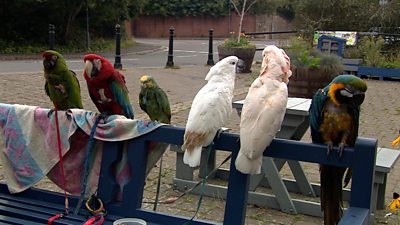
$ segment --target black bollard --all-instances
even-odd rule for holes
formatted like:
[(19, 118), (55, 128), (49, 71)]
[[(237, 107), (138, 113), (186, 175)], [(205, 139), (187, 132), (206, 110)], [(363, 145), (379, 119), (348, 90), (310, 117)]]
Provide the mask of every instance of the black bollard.
[(55, 26), (53, 24), (49, 24), (48, 30), (49, 34), (49, 49), (51, 50), (55, 50)]
[(213, 29), (209, 29), (209, 51), (208, 56), (207, 65), (213, 66), (214, 65), (213, 54)]
[(115, 57), (114, 68), (117, 69), (121, 70), (122, 68), (121, 60), (120, 41), (121, 39), (120, 26), (118, 23), (115, 27), (116, 33), (116, 48)]
[(169, 32), (170, 33), (169, 44), (168, 59), (166, 65), (167, 69), (168, 67), (172, 67), (174, 66), (173, 57), (173, 44), (174, 28), (172, 27), (170, 27)]

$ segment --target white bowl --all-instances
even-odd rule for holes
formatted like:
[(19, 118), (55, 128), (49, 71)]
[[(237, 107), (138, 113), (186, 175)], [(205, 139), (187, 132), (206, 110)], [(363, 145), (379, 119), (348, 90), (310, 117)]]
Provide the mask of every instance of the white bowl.
[(113, 225), (147, 225), (147, 222), (141, 219), (135, 218), (121, 218), (123, 219), (119, 219), (113, 222)]

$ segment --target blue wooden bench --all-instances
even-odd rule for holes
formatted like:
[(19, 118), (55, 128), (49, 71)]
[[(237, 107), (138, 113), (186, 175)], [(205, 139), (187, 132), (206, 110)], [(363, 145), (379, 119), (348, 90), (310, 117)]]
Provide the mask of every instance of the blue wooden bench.
[[(144, 188), (147, 151), (147, 144), (151, 141), (162, 142), (181, 145), (183, 140), (184, 128), (169, 126), (162, 126), (154, 131), (139, 138), (129, 140), (129, 163), (133, 172), (132, 180), (125, 187), (122, 202), (113, 202), (117, 186), (115, 180), (110, 171), (118, 156), (117, 144), (106, 141), (104, 150), (98, 190), (98, 195), (103, 201), (108, 212), (106, 224), (111, 224), (114, 220), (125, 217), (134, 217), (146, 220), (149, 225), (173, 225), (184, 224), (190, 218), (170, 215), (141, 208)], [(352, 191), (349, 205), (340, 223), (342, 225), (351, 225), (372, 224), (371, 213), (371, 201), (377, 141), (373, 139), (358, 138), (354, 148), (346, 148), (341, 159), (334, 153), (328, 158), (326, 154), (326, 146), (300, 142), (291, 140), (275, 139), (264, 155), (270, 157), (309, 162), (314, 163), (320, 163), (344, 167), (352, 167), (353, 171)], [(62, 194), (33, 188), (18, 194), (10, 195), (6, 186), (3, 183), (0, 187), (0, 224), (46, 224), (49, 217), (64, 210), (64, 198)], [(243, 225), (245, 221), (249, 182), (250, 177), (235, 170), (234, 163), (231, 163), (223, 225)], [(232, 152), (233, 156), (231, 162), (235, 161), (239, 147), (238, 134), (224, 133), (215, 142), (215, 148), (223, 151)], [(79, 215), (70, 214), (61, 219), (56, 220), (54, 224), (82, 224), (85, 220), (85, 209), (82, 209)], [(219, 224), (214, 221), (206, 221), (194, 220), (190, 225), (204, 225)], [(73, 196), (70, 200), (70, 206), (75, 207), (78, 199)]]
[(398, 80), (400, 77), (400, 69), (377, 68), (373, 67), (359, 66), (358, 69), (358, 76), (361, 77), (376, 77), (380, 80), (384, 80), (389, 78), (396, 79)]
[(360, 63), (361, 65), (362, 59), (354, 59), (344, 58), (342, 59), (344, 70), (344, 74), (356, 75), (357, 77), (358, 73), (358, 70)]

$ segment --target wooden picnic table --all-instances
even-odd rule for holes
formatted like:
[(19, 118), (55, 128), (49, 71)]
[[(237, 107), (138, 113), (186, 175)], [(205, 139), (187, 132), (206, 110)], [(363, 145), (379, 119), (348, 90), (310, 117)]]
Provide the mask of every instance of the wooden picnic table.
[[(248, 203), (264, 206), (277, 209), (287, 213), (295, 214), (299, 213), (316, 216), (322, 216), (319, 207), (303, 207), (304, 203), (296, 206), (294, 201), (290, 196), (285, 183), (279, 173), (279, 172), (287, 161), (295, 181), (290, 183), (293, 189), (297, 190), (304, 195), (315, 197), (316, 195), (311, 184), (308, 180), (301, 165), (298, 161), (288, 160), (267, 157), (263, 157), (262, 173), (258, 175), (251, 175), (250, 182), (249, 191), (253, 191), (262, 184), (271, 187), (274, 196), (270, 195), (262, 195), (261, 199), (257, 197), (253, 198), (249, 195)], [(286, 113), (282, 125), (281, 129), (276, 136), (277, 138), (295, 140), (300, 140), (309, 127), (309, 108), (311, 103), (311, 99), (303, 98), (289, 98), (288, 100)], [(180, 149), (176, 149), (177, 153), (176, 172), (176, 178), (174, 178), (174, 186), (179, 190), (184, 190), (195, 183), (193, 180), (193, 175), (194, 169), (188, 166), (183, 163), (183, 153)], [(200, 175), (206, 166), (208, 171), (215, 169), (215, 152), (212, 153), (208, 162), (203, 159), (207, 158), (202, 156), (202, 161), (200, 167)], [(220, 192), (224, 189), (213, 185), (209, 185), (205, 195), (210, 196), (221, 196)], [(223, 179), (227, 179), (229, 175), (229, 170), (220, 169), (215, 173), (214, 177)], [(244, 100), (235, 101), (232, 105), (240, 116)]]

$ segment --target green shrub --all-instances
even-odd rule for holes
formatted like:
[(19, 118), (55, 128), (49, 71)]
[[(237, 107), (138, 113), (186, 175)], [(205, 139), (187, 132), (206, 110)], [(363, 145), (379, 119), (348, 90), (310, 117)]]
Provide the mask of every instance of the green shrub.
[(251, 48), (255, 48), (255, 45), (250, 42), (249, 37), (242, 33), (241, 32), (239, 40), (238, 42), (237, 37), (234, 32), (230, 32), (230, 36), (224, 40), (223, 46), (228, 48), (232, 47)]
[(358, 50), (362, 57), (363, 61), (363, 65), (372, 67), (387, 68), (400, 68), (400, 56), (398, 53), (394, 55), (389, 55), (383, 54), (382, 50), (384, 49), (384, 39), (381, 37), (366, 36), (361, 39), (358, 44)]
[(291, 64), (296, 67), (307, 67), (312, 69), (316, 69), (318, 68), (326, 72), (331, 71), (336, 74), (343, 72), (343, 66), (339, 56), (323, 53), (317, 49), (311, 47), (310, 43), (301, 37), (293, 37), (289, 39), (289, 45), (283, 48), (288, 56), (289, 56), (291, 60)]
[(382, 47), (383, 49), (384, 41), (382, 37), (380, 37), (376, 38), (372, 36), (365, 36), (360, 40), (358, 48), (362, 54), (365, 65), (373, 67), (381, 67), (385, 62), (385, 57), (381, 53)]
[[(115, 39), (107, 39), (99, 38), (101, 39), (92, 40), (90, 46), (90, 50), (86, 50), (85, 41), (72, 41), (67, 44), (63, 45), (57, 45), (56, 43), (55, 49), (63, 54), (74, 53), (78, 53), (90, 51), (91, 52), (111, 51), (115, 49)], [(29, 43), (23, 44), (11, 42), (7, 42), (0, 40), (0, 54), (36, 54), (41, 52), (44, 50), (48, 49), (48, 45), (32, 44)], [(129, 39), (125, 40), (121, 40), (121, 48), (125, 48), (134, 46), (135, 42)]]

